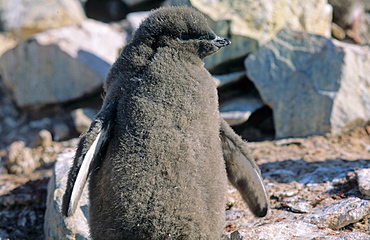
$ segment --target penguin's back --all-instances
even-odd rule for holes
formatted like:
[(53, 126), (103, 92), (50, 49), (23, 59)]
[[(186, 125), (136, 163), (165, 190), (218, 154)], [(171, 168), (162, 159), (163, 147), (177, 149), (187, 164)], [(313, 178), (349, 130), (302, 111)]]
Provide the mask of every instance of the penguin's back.
[(213, 80), (200, 59), (192, 62), (183, 61), (179, 53), (170, 48), (161, 48), (141, 73), (127, 81), (119, 87), (121, 96), (118, 106), (116, 120), (108, 148), (99, 168), (92, 171), (90, 185), (90, 200), (93, 207), (90, 211), (91, 228), (105, 229), (91, 237), (98, 239), (219, 239), (223, 228), (224, 220), (226, 184), (226, 173), (221, 151), (219, 136), (219, 120), (217, 92)]

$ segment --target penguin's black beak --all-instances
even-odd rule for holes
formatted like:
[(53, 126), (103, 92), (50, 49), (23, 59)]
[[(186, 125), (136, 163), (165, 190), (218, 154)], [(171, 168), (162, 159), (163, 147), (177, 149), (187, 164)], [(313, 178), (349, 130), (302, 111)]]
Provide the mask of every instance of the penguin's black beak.
[(231, 40), (230, 42), (228, 39), (217, 36), (215, 36), (217, 37), (209, 41), (213, 44), (219, 48), (227, 46), (231, 44)]

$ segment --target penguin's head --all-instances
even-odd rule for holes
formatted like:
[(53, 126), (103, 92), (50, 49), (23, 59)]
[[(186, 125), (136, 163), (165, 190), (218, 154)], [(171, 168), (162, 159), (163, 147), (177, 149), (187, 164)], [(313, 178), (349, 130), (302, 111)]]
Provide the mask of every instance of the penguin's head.
[(199, 12), (189, 7), (183, 6), (176, 7), (167, 7), (161, 8), (152, 12), (136, 31), (132, 42), (137, 43), (141, 42), (149, 46), (154, 50), (165, 47), (173, 48), (179, 51), (197, 55), (201, 59), (218, 51), (222, 47), (228, 46), (231, 42), (225, 38), (219, 37), (210, 29), (204, 16)]

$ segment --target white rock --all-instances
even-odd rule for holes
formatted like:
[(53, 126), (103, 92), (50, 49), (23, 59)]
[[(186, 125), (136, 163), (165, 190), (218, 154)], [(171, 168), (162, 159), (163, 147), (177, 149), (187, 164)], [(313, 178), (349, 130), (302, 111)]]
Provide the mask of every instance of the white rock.
[(69, 25), (80, 23), (86, 18), (82, 6), (78, 0), (36, 0), (38, 1), (30, 0), (0, 0), (0, 20), (5, 30), (13, 32), (23, 39), (27, 38), (35, 33), (44, 31), (48, 29), (60, 28)]
[(88, 218), (88, 192), (86, 186), (78, 204), (76, 211), (72, 216), (65, 218), (61, 215), (61, 211), (62, 199), (66, 186), (69, 168), (71, 167), (75, 151), (71, 149), (66, 149), (58, 155), (55, 164), (53, 171), (53, 174), (49, 182), (47, 200), (47, 207), (45, 215), (44, 228), (45, 239), (89, 239), (89, 229), (87, 220)]
[(241, 71), (239, 72), (234, 72), (229, 74), (221, 75), (213, 75), (214, 80), (215, 78), (216, 85), (217, 87), (221, 87), (227, 84), (235, 83), (236, 82), (245, 75), (245, 71)]
[(332, 14), (332, 9), (331, 5), (327, 4), (327, 0), (289, 1), (281, 0), (275, 1), (235, 0), (224, 1), (204, 0), (169, 0), (172, 5), (184, 4), (191, 5), (209, 17), (209, 26), (219, 35), (230, 39), (232, 44), (226, 48), (222, 49), (219, 53), (206, 58), (206, 67), (211, 69), (224, 61), (242, 57), (251, 52), (255, 51), (259, 45), (263, 45), (274, 37), (283, 27), (287, 27), (297, 30), (323, 35), (329, 37), (330, 33)]
[(264, 105), (263, 101), (261, 99), (254, 97), (240, 97), (221, 103), (219, 108), (221, 115), (228, 123), (228, 124), (232, 126), (239, 125), (248, 120), (251, 114)]
[(135, 12), (127, 14), (126, 18), (130, 25), (133, 30), (136, 30), (144, 19), (148, 16), (150, 12), (148, 11), (144, 11), (142, 12)]
[(335, 230), (359, 221), (366, 216), (370, 214), (370, 201), (352, 197), (350, 198), (334, 202), (332, 204), (317, 208), (315, 211), (302, 217), (301, 220), (313, 224), (317, 225), (319, 227), (327, 227)]
[(239, 230), (244, 237), (243, 239), (245, 240), (266, 239), (270, 240), (291, 239), (314, 239), (315, 237), (319, 237), (328, 234), (333, 233), (333, 231), (329, 229), (328, 230), (324, 230), (313, 224), (307, 223), (300, 221), (296, 221), (288, 220), (290, 221), (285, 221), (249, 228), (244, 230)]
[(339, 132), (341, 128), (351, 121), (370, 118), (370, 77), (370, 48), (366, 46), (358, 46), (347, 44), (331, 39), (316, 35), (284, 29), (275, 38), (257, 51), (248, 56), (245, 62), (248, 77), (254, 82), (264, 102), (273, 109), (274, 120), (277, 138), (292, 137), (299, 137), (330, 132), (335, 133)]
[(76, 25), (48, 31), (36, 35), (30, 40), (19, 43), (16, 47), (3, 54), (0, 59), (0, 73), (5, 84), (10, 90), (14, 100), (17, 105), (22, 108), (27, 108), (38, 109), (50, 104), (54, 104), (66, 102), (77, 99), (86, 95), (96, 92), (101, 89), (103, 82), (111, 64), (116, 60), (119, 50), (124, 44), (124, 33), (118, 31), (106, 24), (91, 20), (86, 20), (80, 25)]

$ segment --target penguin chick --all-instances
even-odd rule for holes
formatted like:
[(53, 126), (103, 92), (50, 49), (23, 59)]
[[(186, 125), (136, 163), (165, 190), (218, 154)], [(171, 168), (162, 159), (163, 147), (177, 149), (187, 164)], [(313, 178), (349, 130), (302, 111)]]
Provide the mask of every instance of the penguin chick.
[[(219, 239), (223, 230), (225, 212), (227, 177), (223, 155), (228, 165), (245, 161), (251, 162), (251, 158), (232, 159), (237, 155), (233, 153), (223, 154), (220, 140), (220, 120), (216, 87), (209, 72), (205, 69), (203, 59), (231, 43), (227, 39), (219, 37), (209, 28), (205, 19), (199, 12), (187, 6), (162, 8), (152, 12), (136, 31), (131, 42), (124, 48), (120, 56), (110, 69), (105, 85), (106, 96), (101, 110), (93, 122), (89, 130), (80, 140), (74, 161), (69, 173), (66, 192), (63, 198), (62, 213), (66, 216), (73, 214), (86, 181), (89, 177), (89, 222), (92, 239)], [(255, 214), (261, 216), (266, 213), (267, 199), (259, 199), (265, 192), (259, 172), (252, 163), (245, 163), (240, 173), (236, 167), (229, 174), (239, 175), (231, 178), (241, 190), (252, 196), (250, 203)], [(223, 149), (239, 151), (243, 148), (227, 126), (223, 126), (221, 136), (226, 142)], [(255, 174), (249, 178), (241, 175), (250, 173)], [(252, 166), (252, 170), (244, 171)], [(244, 182), (253, 179), (251, 183)]]

